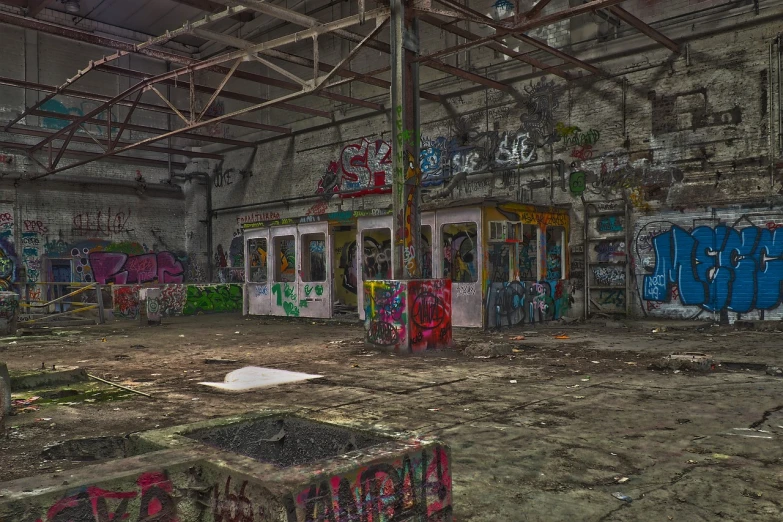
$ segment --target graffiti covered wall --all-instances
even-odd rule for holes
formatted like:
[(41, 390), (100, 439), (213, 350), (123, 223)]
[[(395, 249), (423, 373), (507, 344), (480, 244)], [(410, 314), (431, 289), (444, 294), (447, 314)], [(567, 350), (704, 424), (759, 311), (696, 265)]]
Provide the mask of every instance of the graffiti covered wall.
[[(242, 312), (243, 303), (243, 292), (242, 285), (234, 284), (194, 285), (178, 284), (160, 285), (161, 292), (155, 307), (161, 317), (182, 316), (216, 313)], [(112, 285), (113, 312), (116, 319), (138, 319), (141, 305), (139, 290), (146, 287), (139, 285)]]
[(724, 208), (705, 213), (665, 213), (659, 216), (646, 216), (639, 219), (636, 226), (634, 247), (635, 277), (641, 314), (659, 317), (717, 319), (724, 318), (731, 322), (737, 319), (782, 319), (783, 313), (781, 307), (783, 287), (783, 214), (769, 209)]

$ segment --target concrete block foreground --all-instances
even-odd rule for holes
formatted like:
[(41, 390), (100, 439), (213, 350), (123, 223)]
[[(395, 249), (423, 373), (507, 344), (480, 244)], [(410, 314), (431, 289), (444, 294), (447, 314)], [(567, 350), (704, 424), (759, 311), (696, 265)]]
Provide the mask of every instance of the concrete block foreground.
[(263, 521), (297, 522), (314, 521), (410, 521), (447, 522), (452, 520), (452, 496), (449, 448), (437, 441), (416, 439), (394, 433), (364, 430), (354, 425), (321, 423), (288, 412), (269, 411), (136, 434), (130, 438), (128, 457), (86, 467), (62, 476), (43, 475), (0, 484), (0, 522), (107, 522), (114, 520), (169, 522), (224, 521)]

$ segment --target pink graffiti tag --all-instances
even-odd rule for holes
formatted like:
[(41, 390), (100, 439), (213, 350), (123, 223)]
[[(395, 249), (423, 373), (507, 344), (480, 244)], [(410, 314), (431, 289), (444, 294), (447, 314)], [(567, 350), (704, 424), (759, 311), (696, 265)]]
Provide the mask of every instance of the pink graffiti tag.
[(184, 269), (182, 263), (170, 252), (153, 253), (131, 256), (123, 253), (105, 252), (94, 252), (89, 254), (89, 262), (93, 272), (95, 281), (102, 284), (113, 282), (117, 284), (142, 283), (156, 281), (160, 283), (182, 283), (184, 279)]

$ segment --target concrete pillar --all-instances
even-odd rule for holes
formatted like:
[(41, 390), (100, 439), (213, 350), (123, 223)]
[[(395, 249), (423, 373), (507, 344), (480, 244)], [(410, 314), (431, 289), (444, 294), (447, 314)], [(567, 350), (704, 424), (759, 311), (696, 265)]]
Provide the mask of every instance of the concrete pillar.
[(421, 172), (419, 166), (420, 131), (419, 88), (419, 74), (418, 63), (414, 61), (419, 51), (418, 23), (409, 5), (412, 0), (391, 0), (392, 19), (390, 29), (391, 63), (391, 84), (393, 160), (393, 177), (392, 187), (394, 219), (394, 248), (397, 254), (394, 258), (393, 275), (394, 280), (405, 280), (420, 277), (422, 264), (417, 258), (421, 256), (420, 205)]
[(19, 295), (14, 292), (0, 292), (0, 335), (16, 335), (19, 306)]
[(2, 419), (10, 415), (11, 409), (11, 396), (10, 377), (6, 363), (0, 362), (0, 436), (2, 436), (3, 423)]

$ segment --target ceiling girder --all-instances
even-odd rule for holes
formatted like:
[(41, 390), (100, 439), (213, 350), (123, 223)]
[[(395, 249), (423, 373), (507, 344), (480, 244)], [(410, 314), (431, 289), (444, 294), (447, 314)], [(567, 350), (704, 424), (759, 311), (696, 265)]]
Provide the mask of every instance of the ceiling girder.
[[(52, 93), (57, 91), (57, 87), (38, 83), (3, 77), (0, 77), (0, 85), (5, 85), (35, 90), (42, 92)], [(234, 119), (229, 119), (224, 124), (274, 132), (278, 133), (287, 134), (293, 131), (289, 128), (264, 124), (250, 121)], [(66, 96), (97, 101), (109, 101), (112, 97), (73, 89), (66, 89), (60, 92), (62, 96)], [(175, 114), (168, 106), (143, 103), (138, 103), (138, 109), (153, 112), (168, 114)], [(133, 102), (123, 100), (116, 104), (129, 107), (133, 105)], [(186, 116), (191, 113), (183, 109), (178, 109)]]
[(652, 39), (668, 48), (673, 52), (677, 54), (681, 54), (681, 46), (663, 34), (625, 10), (618, 6), (614, 6), (606, 9), (629, 25), (635, 28)]

